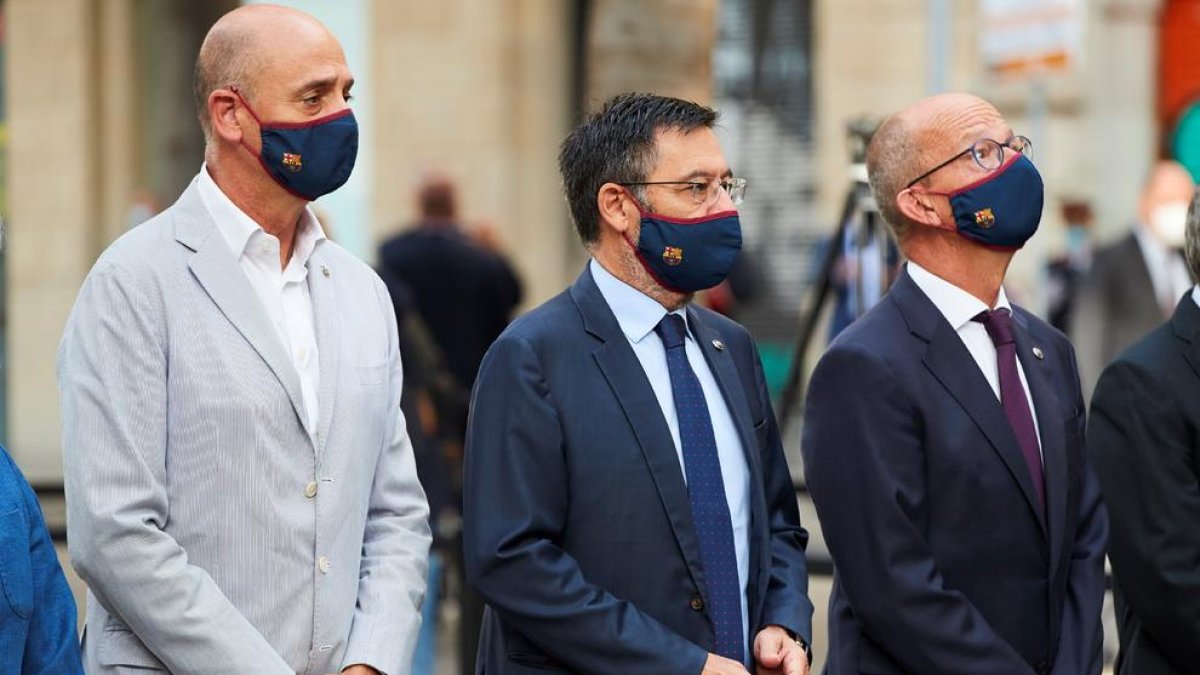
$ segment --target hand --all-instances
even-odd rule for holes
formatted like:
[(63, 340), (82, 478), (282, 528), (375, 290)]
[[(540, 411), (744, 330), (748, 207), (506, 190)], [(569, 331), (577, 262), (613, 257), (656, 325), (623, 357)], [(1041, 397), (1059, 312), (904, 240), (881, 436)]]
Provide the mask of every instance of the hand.
[(808, 675), (809, 671), (808, 657), (804, 648), (791, 637), (786, 630), (778, 626), (768, 626), (756, 635), (753, 648), (757, 667), (757, 675)]
[(709, 653), (701, 675), (750, 675), (745, 667), (736, 661), (715, 654)]

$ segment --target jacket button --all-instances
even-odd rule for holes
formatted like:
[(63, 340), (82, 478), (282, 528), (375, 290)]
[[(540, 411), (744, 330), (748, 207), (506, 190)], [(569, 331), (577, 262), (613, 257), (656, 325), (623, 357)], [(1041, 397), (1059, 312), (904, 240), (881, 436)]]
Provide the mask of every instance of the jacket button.
[(1035, 667), (1036, 672), (1040, 675), (1047, 675), (1049, 672), (1049, 668), (1047, 660), (1042, 660), (1037, 663)]
[(690, 606), (692, 610), (698, 611), (702, 611), (705, 605), (703, 599), (700, 595), (696, 595), (691, 598), (690, 602)]

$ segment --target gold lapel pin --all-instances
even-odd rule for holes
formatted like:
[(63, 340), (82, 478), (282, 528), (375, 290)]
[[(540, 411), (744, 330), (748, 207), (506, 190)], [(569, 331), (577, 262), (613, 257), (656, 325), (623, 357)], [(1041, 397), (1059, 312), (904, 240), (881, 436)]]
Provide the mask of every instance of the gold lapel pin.
[(326, 264), (322, 264), (320, 267), (322, 274), (327, 278), (331, 277), (331, 273), (329, 268)]
[(720, 351), (724, 351), (725, 347), (724, 343), (720, 340), (715, 340), (715, 338), (712, 342), (713, 347)]
[(1044, 353), (1041, 348), (1034, 346), (1032, 350), (1033, 355), (1039, 360), (1044, 360)]

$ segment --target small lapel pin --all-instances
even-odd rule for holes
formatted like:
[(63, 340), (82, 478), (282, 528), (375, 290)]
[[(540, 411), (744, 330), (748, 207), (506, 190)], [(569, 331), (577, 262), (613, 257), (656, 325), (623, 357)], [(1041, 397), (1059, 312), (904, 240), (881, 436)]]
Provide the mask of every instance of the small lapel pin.
[(331, 274), (329, 267), (325, 264), (322, 264), (320, 268), (321, 272), (325, 278), (329, 278)]
[(1032, 350), (1033, 355), (1039, 360), (1044, 360), (1044, 353), (1041, 348), (1034, 346)]
[(712, 342), (713, 347), (719, 351), (724, 351), (725, 347), (724, 343), (720, 340), (715, 340), (715, 338)]

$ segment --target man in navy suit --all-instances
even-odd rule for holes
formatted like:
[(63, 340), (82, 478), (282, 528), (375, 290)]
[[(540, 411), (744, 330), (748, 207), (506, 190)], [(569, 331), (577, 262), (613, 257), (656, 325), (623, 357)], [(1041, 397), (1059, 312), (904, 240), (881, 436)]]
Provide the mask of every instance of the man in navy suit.
[(638, 675), (760, 674), (803, 675), (808, 672), (811, 615), (804, 550), (807, 541), (754, 343), (737, 323), (690, 304), (693, 292), (719, 284), (735, 261), (742, 241), (735, 207), (745, 192), (745, 181), (733, 176), (713, 132), (717, 113), (691, 102), (651, 95), (617, 97), (567, 137), (560, 153), (560, 167), (573, 220), (592, 259), (571, 288), (512, 324), (486, 354), (476, 382), (466, 448), (464, 543), (468, 577), (488, 603), (476, 672), (492, 675), (557, 672)]
[(827, 673), (1019, 675), (1023, 673), (1092, 674), (1101, 672), (1101, 610), (1107, 518), (1084, 452), (1084, 409), (1073, 349), (1063, 335), (1008, 300), (1001, 284), (1014, 253), (1036, 231), (1042, 211), (1043, 183), (1030, 158), (1031, 142), (1013, 131), (993, 106), (971, 95), (947, 94), (928, 98), (891, 117), (878, 129), (868, 149), (868, 171), (879, 207), (908, 263), (886, 298), (839, 336), (818, 364), (809, 386), (802, 445), (807, 480), (835, 565), (835, 584), (829, 606), (830, 648)]

